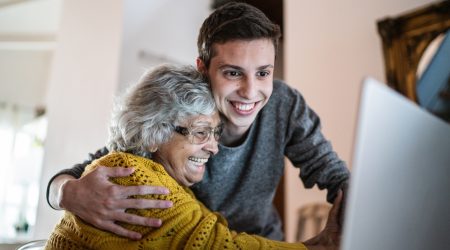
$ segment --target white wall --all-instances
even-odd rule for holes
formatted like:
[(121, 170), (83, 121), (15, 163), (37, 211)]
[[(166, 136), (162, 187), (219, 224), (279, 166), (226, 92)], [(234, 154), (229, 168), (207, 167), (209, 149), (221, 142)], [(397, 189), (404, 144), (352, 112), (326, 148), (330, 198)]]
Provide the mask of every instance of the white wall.
[(63, 5), (60, 31), (58, 35), (58, 43), (55, 50), (48, 92), (48, 131), (45, 146), (45, 154), (42, 174), (40, 198), (35, 233), (35, 238), (47, 238), (59, 218), (60, 214), (49, 208), (45, 200), (46, 184), (51, 176), (61, 169), (70, 166), (85, 159), (88, 153), (104, 145), (107, 135), (106, 127), (109, 119), (109, 114), (112, 104), (112, 97), (117, 87), (122, 26), (122, 1), (98, 0), (94, 1), (84, 0), (66, 0)]
[(210, 14), (210, 0), (170, 0), (172, 1), (160, 0), (145, 1), (137, 0), (129, 0), (124, 2), (123, 39), (120, 76), (120, 85), (118, 90), (121, 91), (139, 78), (144, 71), (153, 66), (163, 63), (178, 63), (195, 65), (195, 60), (198, 54), (196, 44), (198, 31), (203, 21)]
[(6, 35), (29, 36), (37, 35), (41, 37), (45, 35), (53, 36), (58, 29), (59, 21), (59, 13), (61, 6), (61, 0), (41, 0), (37, 1), (22, 1), (23, 3), (11, 1), (11, 5), (1, 6), (0, 17), (0, 38), (2, 38)]
[(21, 106), (29, 107), (33, 108), (37, 106), (45, 107), (46, 86), (48, 81), (48, 72), (50, 67), (51, 57), (51, 51), (41, 50), (0, 50), (0, 101)]
[[(319, 115), (322, 119), (323, 131), (328, 138), (332, 141), (334, 148), (343, 160), (350, 164), (353, 138), (356, 121), (357, 108), (361, 81), (364, 76), (369, 75), (384, 81), (384, 65), (381, 40), (378, 34), (376, 24), (377, 20), (390, 16), (396, 16), (401, 13), (434, 1), (426, 0), (402, 0), (392, 1), (388, 0), (370, 1), (347, 0), (339, 1), (327, 1), (323, 0), (311, 1), (285, 0), (284, 13), (285, 32), (284, 36), (285, 48), (285, 79), (305, 96), (307, 101)], [(286, 217), (287, 237), (288, 241), (293, 241), (296, 228), (296, 210), (305, 203), (325, 200), (325, 192), (316, 191), (305, 191), (299, 181), (298, 176), (298, 170), (288, 167), (286, 171)]]

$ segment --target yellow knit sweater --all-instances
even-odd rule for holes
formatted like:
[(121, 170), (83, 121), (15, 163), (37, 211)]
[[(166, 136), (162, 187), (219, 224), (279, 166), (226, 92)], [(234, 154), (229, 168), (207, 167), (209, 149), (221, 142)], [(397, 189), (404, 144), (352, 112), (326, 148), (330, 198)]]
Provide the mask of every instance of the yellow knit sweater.
[(126, 166), (135, 168), (134, 173), (128, 177), (111, 178), (112, 182), (122, 185), (149, 185), (164, 186), (170, 189), (170, 195), (151, 195), (135, 196), (131, 198), (142, 198), (168, 200), (173, 201), (173, 207), (168, 209), (128, 209), (126, 212), (148, 217), (159, 218), (163, 219), (163, 225), (159, 228), (154, 228), (122, 223), (121, 225), (127, 229), (139, 232), (143, 235), (142, 239), (137, 241), (118, 236), (114, 234), (100, 230), (84, 222), (79, 218), (69, 212), (65, 212), (64, 216), (56, 226), (47, 243), (46, 249), (106, 249), (110, 250), (121, 249), (234, 249), (307, 249), (303, 244), (293, 244), (265, 239), (259, 236), (242, 233), (237, 233), (228, 229), (226, 220), (218, 214), (210, 211), (200, 202), (196, 199), (190, 190), (179, 185), (165, 170), (162, 165), (148, 159), (130, 154), (118, 152), (113, 152), (93, 162), (86, 168), (84, 175), (100, 165), (110, 167)]

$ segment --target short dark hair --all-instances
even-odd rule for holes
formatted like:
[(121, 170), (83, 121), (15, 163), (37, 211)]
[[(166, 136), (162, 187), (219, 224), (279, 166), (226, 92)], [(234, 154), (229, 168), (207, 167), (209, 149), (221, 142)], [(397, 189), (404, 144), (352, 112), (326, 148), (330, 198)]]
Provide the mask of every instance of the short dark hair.
[(275, 49), (275, 54), (277, 53), (278, 45), (281, 34), (280, 27), (272, 22), (261, 10), (249, 4), (238, 2), (231, 2), (220, 7), (213, 12), (203, 23), (200, 29), (197, 43), (199, 55), (207, 68), (208, 68), (211, 60), (214, 56), (213, 45), (215, 43), (224, 43), (233, 40), (253, 40), (263, 38), (271, 39)]

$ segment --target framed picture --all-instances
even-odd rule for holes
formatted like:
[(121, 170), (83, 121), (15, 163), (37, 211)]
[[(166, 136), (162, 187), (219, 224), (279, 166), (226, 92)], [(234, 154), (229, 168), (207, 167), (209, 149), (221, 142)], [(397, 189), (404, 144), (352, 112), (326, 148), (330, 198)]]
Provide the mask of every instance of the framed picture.
[[(420, 67), (427, 67), (421, 65), (421, 61), (425, 61), (426, 53), (430, 46), (437, 46), (435, 40), (445, 41), (442, 38), (446, 36), (449, 41), (450, 16), (450, 1), (441, 1), (412, 11), (401, 15), (397, 17), (391, 17), (378, 21), (378, 30), (382, 39), (385, 64), (386, 80), (390, 86), (410, 99), (420, 104), (417, 85), (420, 77), (419, 73), (425, 71)], [(448, 92), (450, 85), (449, 79), (450, 65), (443, 65), (444, 70), (447, 69), (447, 73), (441, 71), (444, 78), (446, 73), (445, 85), (440, 91)], [(439, 52), (439, 48), (434, 51)], [(447, 93), (438, 93), (444, 95)]]

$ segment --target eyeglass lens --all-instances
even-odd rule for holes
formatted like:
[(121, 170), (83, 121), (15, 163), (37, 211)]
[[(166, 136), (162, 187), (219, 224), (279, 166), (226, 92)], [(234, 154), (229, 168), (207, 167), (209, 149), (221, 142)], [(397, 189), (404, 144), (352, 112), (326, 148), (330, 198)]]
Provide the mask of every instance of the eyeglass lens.
[(208, 141), (211, 134), (214, 134), (214, 139), (218, 142), (220, 138), (222, 133), (222, 126), (219, 126), (215, 128), (207, 127), (202, 127), (194, 128), (191, 130), (191, 134), (193, 138), (193, 143), (200, 144), (205, 142)]

